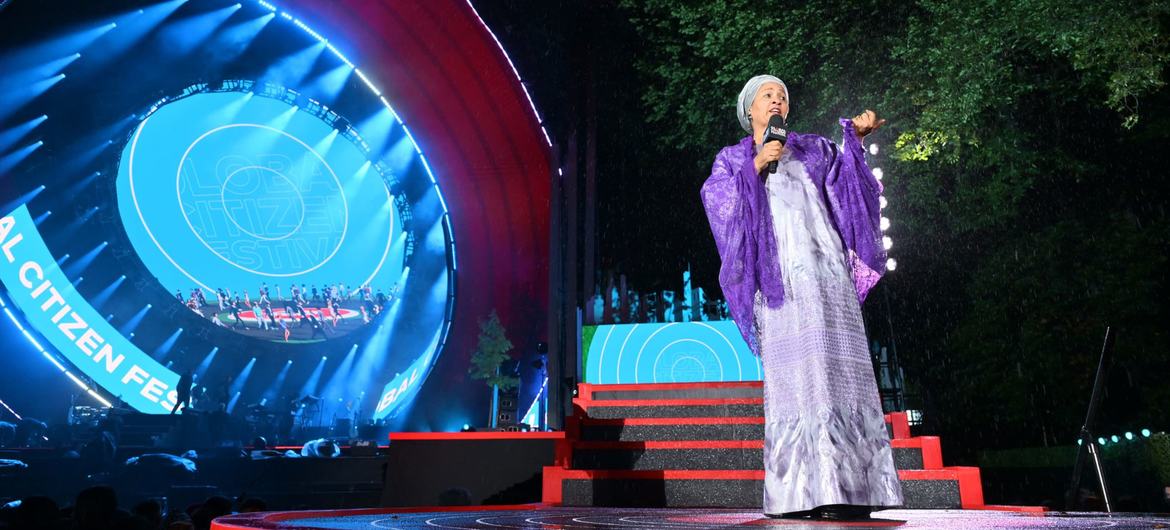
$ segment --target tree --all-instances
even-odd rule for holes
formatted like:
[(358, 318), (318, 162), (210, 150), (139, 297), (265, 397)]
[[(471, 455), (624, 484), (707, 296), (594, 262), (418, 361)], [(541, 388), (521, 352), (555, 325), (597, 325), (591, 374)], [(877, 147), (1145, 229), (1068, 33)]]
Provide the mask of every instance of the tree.
[(480, 320), (480, 333), (478, 337), (477, 349), (472, 356), (469, 374), (472, 379), (484, 381), (486, 385), (494, 389), (508, 390), (518, 387), (519, 381), (517, 377), (500, 373), (500, 368), (503, 363), (512, 359), (509, 353), (513, 348), (513, 344), (506, 338), (505, 330), (494, 309), (486, 320)]
[[(1072, 441), (1091, 383), (1098, 338), (1107, 322), (1120, 326), (1116, 373), (1126, 376), (1107, 401), (1122, 402), (1106, 422), (1151, 422), (1166, 413), (1165, 392), (1148, 374), (1170, 370), (1164, 354), (1170, 343), (1161, 325), (1170, 318), (1164, 299), (1169, 287), (1165, 264), (1170, 238), (1164, 156), (1159, 150), (1170, 127), (1170, 98), (1162, 79), (1170, 54), (1166, 36), (1170, 2), (1163, 0), (1104, 2), (1053, 0), (878, 0), (805, 2), (621, 0), (641, 43), (634, 55), (646, 125), (641, 137), (656, 139), (654, 147), (637, 153), (650, 159), (640, 177), (652, 189), (683, 189), (692, 202), (718, 148), (743, 136), (735, 121), (732, 101), (745, 80), (758, 73), (773, 73), (787, 81), (792, 100), (791, 129), (839, 138), (834, 119), (876, 107), (891, 123), (870, 141), (883, 144), (874, 162), (884, 169), (898, 270), (878, 285), (889, 296), (902, 362), (926, 393), (927, 418), (935, 429), (967, 448)], [(688, 233), (706, 230), (701, 221), (679, 230)]]

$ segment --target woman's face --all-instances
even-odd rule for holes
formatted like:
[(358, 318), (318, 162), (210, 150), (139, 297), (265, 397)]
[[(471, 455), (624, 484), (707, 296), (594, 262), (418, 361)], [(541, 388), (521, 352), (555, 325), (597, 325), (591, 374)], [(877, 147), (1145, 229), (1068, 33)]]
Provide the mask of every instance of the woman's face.
[(786, 92), (781, 84), (773, 82), (767, 82), (760, 87), (750, 108), (749, 113), (754, 130), (765, 127), (772, 115), (778, 115), (786, 118), (789, 110)]

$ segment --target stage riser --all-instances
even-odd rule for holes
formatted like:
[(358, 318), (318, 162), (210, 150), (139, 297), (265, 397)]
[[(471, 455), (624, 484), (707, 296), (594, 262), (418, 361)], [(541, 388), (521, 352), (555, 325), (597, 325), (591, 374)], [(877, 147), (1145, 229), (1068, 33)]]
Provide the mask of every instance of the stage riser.
[(572, 469), (601, 470), (657, 470), (668, 469), (691, 470), (740, 470), (763, 469), (763, 453), (761, 449), (665, 449), (643, 450), (588, 450), (574, 449)]
[(653, 440), (676, 441), (701, 440), (759, 440), (764, 438), (764, 424), (676, 424), (674, 425), (626, 425), (622, 426), (600, 425), (582, 425), (581, 430), (581, 439), (587, 441), (649, 441)]
[(720, 404), (714, 405), (618, 406), (592, 406), (587, 411), (587, 417), (598, 419), (651, 418), (695, 418), (718, 417), (764, 417), (763, 404)]
[[(573, 449), (572, 469), (599, 470), (660, 470), (664, 469), (697, 470), (764, 470), (762, 449), (722, 448), (702, 449)], [(895, 468), (902, 470), (922, 470), (922, 450), (917, 448), (894, 448)]]
[[(545, 468), (545, 501), (572, 506), (689, 507), (758, 508), (762, 499), (764, 412), (760, 383), (730, 383), (726, 384), (582, 385), (571, 432), (576, 433), (566, 467)], [(944, 468), (936, 437), (912, 437), (905, 414), (893, 413), (884, 417), (895, 467), (899, 472), (905, 499), (904, 507), (946, 509), (983, 505), (977, 468)]]
[[(763, 496), (763, 480), (694, 480), (600, 479), (594, 480), (568, 479), (563, 481), (563, 506), (573, 506), (707, 508), (717, 507), (728, 508), (759, 509)], [(949, 480), (916, 480), (902, 482), (906, 508), (957, 509), (961, 507), (958, 482)]]
[(429, 440), (395, 440), (391, 439), (389, 446), (383, 450), (390, 464), (381, 506), (433, 506), (449, 504), (444, 495), (454, 491), (466, 492), (469, 504), (517, 504), (537, 502), (541, 494), (542, 468), (555, 462), (557, 441), (549, 439)]
[[(763, 438), (763, 423), (723, 425), (686, 424), (686, 418), (734, 418), (763, 420), (763, 405), (735, 405), (631, 406), (592, 406), (584, 411), (584, 418), (603, 420), (642, 419), (679, 419), (678, 424), (664, 425), (591, 425), (586, 423), (581, 426), (582, 440), (615, 440), (626, 441), (707, 439), (712, 440), (745, 438), (726, 438), (722, 436), (738, 436), (739, 428), (747, 432), (760, 432), (754, 439)], [(689, 432), (712, 432), (716, 437), (689, 438), (653, 437), (659, 434), (666, 436), (690, 436)], [(613, 438), (614, 432), (631, 428), (631, 438)], [(887, 420), (885, 424), (887, 434), (891, 439), (896, 437), (893, 424)]]
[(678, 399), (763, 398), (762, 388), (757, 387), (717, 387), (665, 390), (621, 390), (593, 391), (592, 396), (592, 401), (624, 400)]

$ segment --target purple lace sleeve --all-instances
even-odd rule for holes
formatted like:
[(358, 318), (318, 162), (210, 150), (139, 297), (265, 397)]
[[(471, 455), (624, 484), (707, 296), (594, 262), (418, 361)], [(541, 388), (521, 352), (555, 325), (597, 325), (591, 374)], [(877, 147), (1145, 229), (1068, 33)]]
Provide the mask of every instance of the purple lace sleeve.
[(863, 302), (868, 292), (885, 272), (886, 255), (881, 239), (879, 198), (884, 188), (874, 176), (865, 160), (863, 147), (854, 130), (851, 119), (842, 119), (843, 135), (843, 146), (838, 153), (837, 145), (827, 143), (834, 152), (825, 177), (826, 193), (836, 226), (848, 253), (848, 258), (859, 300)]
[(758, 346), (754, 330), (754, 310), (755, 292), (761, 291), (769, 306), (779, 307), (783, 300), (783, 286), (780, 276), (770, 212), (760, 178), (756, 173), (748, 145), (749, 138), (739, 144), (723, 149), (716, 158), (711, 174), (702, 187), (701, 196), (721, 260), (719, 280), (732, 317), (752, 352), (758, 354)]

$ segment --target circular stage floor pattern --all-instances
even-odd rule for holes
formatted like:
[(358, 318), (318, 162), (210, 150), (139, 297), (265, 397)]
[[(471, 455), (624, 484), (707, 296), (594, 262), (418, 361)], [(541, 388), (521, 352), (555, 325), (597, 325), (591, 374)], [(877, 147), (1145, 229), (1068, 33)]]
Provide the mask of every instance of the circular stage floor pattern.
[(380, 510), (344, 510), (332, 512), (288, 512), (230, 516), (217, 519), (212, 529), (227, 530), (254, 529), (292, 530), (440, 529), (668, 529), (672, 530), (777, 527), (792, 529), (943, 529), (979, 530), (988, 529), (1073, 529), (1106, 528), (1116, 530), (1170, 528), (1170, 515), (1047, 512), (1041, 513), (953, 510), (887, 510), (876, 512), (872, 520), (844, 523), (764, 518), (758, 513), (728, 510), (668, 509), (559, 508), (534, 506), (526, 509), (493, 509), (480, 507), (439, 511)]

